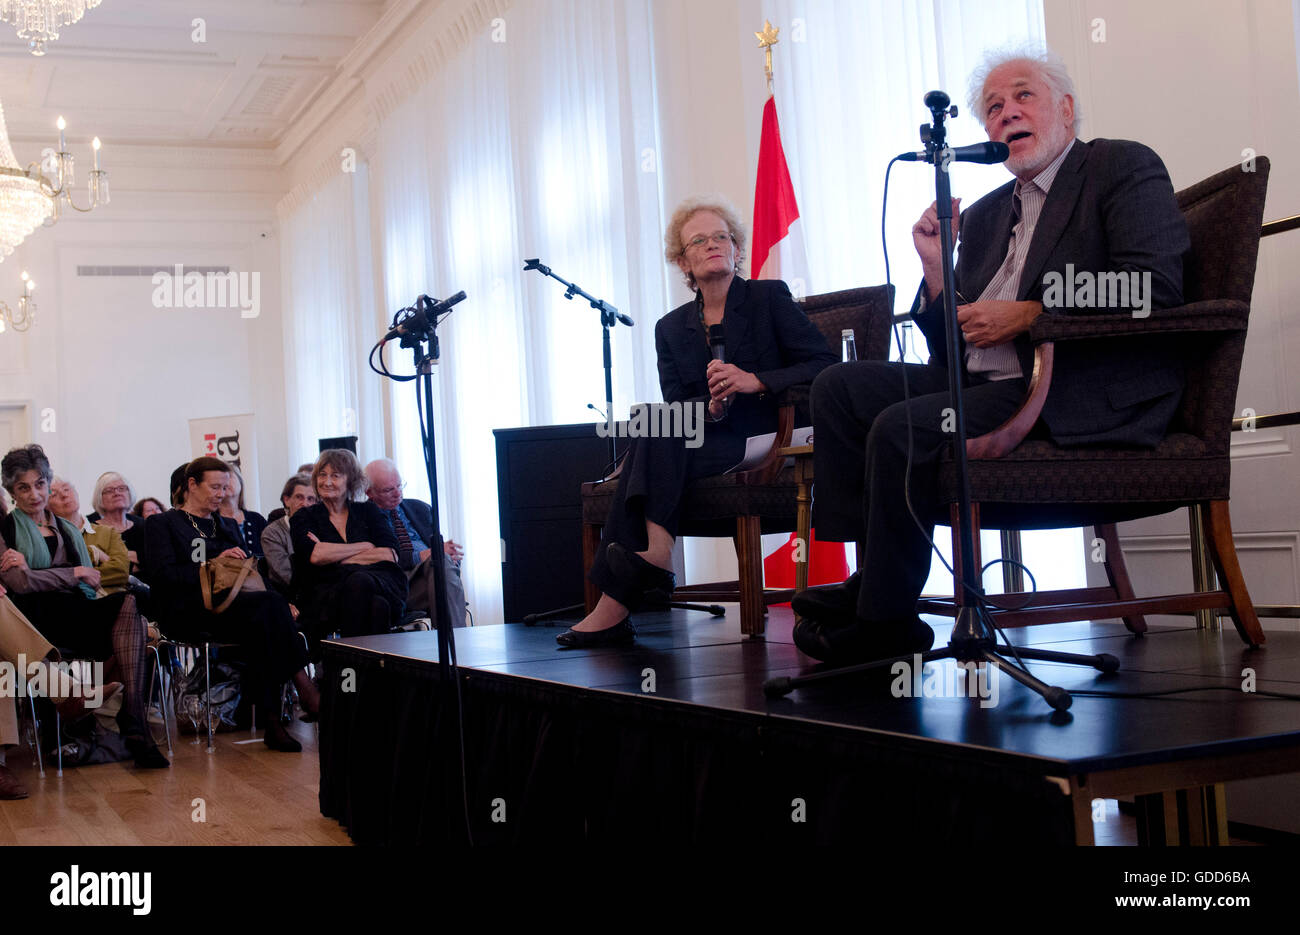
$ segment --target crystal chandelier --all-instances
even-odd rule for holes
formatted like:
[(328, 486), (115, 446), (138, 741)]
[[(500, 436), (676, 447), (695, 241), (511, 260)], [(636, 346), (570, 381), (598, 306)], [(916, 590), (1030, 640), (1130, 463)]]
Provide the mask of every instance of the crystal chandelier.
[(68, 151), (64, 133), (66, 123), (61, 116), (57, 124), (59, 131), (59, 151), (50, 153), (45, 165), (29, 164), (26, 169), (20, 168), (10, 145), (2, 107), (0, 103), (0, 263), (38, 226), (52, 224), (58, 220), (65, 205), (83, 213), (110, 202), (107, 172), (101, 169), (100, 158), (101, 143), (97, 137), (92, 141), (93, 165), (88, 184), (89, 204), (84, 208), (77, 206), (72, 198), (72, 187), (75, 183), (75, 159)]
[(0, 21), (7, 22), (15, 26), (18, 38), (28, 40), (28, 47), (34, 56), (45, 55), (45, 43), (59, 39), (59, 27), (77, 23), (88, 10), (98, 6), (103, 0), (0, 0)]

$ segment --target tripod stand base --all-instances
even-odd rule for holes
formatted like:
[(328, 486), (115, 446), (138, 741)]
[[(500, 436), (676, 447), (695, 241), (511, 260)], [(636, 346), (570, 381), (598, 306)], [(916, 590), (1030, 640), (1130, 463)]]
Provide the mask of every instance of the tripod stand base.
[[(919, 654), (922, 666), (927, 663), (944, 659), (953, 659), (961, 663), (986, 662), (1037, 693), (1056, 711), (1064, 712), (1072, 706), (1072, 697), (1066, 689), (1046, 684), (1003, 657), (1011, 654), (1011, 648), (998, 646), (986, 638), (955, 639), (946, 647)], [(778, 677), (765, 680), (763, 687), (765, 695), (770, 698), (779, 698), (800, 687), (853, 675), (891, 669), (896, 662), (903, 662), (910, 666), (918, 654), (911, 654), (863, 663), (798, 677)], [(1087, 666), (1107, 674), (1120, 670), (1119, 658), (1107, 653), (1088, 655), (1027, 648), (1016, 648), (1015, 652), (1020, 658)]]

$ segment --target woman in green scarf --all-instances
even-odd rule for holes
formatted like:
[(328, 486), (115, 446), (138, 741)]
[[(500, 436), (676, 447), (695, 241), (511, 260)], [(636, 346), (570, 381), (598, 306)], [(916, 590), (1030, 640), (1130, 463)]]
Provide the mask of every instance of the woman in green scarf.
[(0, 462), (0, 482), (15, 500), (16, 509), (0, 520), (0, 535), (7, 546), (0, 554), (0, 577), (13, 602), (50, 643), (77, 656), (101, 659), (112, 657), (121, 672), (124, 702), (117, 718), (122, 736), (138, 767), (161, 768), (170, 765), (147, 732), (145, 716), (146, 630), (132, 594), (105, 595), (100, 587), (100, 573), (93, 566), (80, 532), (48, 510), (49, 489), (53, 474), (42, 447), (31, 445), (10, 450)]

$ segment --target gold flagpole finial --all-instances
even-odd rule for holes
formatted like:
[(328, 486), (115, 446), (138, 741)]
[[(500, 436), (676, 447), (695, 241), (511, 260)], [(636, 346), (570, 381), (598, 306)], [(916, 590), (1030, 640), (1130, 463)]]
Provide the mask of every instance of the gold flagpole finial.
[(772, 46), (778, 42), (779, 28), (774, 28), (770, 22), (765, 19), (764, 28), (761, 32), (755, 32), (759, 47), (765, 51), (765, 68), (769, 93), (773, 92)]

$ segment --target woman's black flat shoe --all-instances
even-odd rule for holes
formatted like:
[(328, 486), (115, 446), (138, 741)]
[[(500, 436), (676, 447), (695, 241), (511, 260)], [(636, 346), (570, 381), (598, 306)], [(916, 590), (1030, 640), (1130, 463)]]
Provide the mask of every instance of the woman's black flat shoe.
[(571, 628), (557, 635), (556, 640), (563, 648), (587, 648), (628, 645), (634, 640), (635, 630), (629, 619), (626, 617), (612, 627), (597, 631), (577, 631)]
[(620, 543), (612, 541), (607, 547), (606, 555), (610, 572), (621, 582), (642, 592), (658, 590), (670, 595), (675, 587), (675, 575), (670, 571), (654, 565)]

